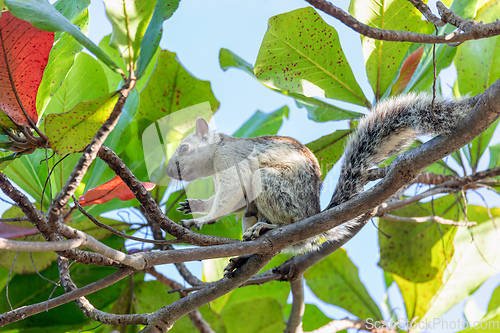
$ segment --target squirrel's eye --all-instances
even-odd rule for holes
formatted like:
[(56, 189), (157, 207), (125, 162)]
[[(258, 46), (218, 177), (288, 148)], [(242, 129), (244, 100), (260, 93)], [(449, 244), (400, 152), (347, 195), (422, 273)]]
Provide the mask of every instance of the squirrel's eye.
[(182, 154), (186, 153), (188, 151), (189, 147), (187, 144), (183, 144), (179, 149), (179, 153)]

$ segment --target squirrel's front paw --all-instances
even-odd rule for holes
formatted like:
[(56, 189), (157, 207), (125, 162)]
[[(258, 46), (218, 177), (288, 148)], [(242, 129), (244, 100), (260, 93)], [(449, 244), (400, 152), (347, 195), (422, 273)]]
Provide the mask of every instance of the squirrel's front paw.
[(196, 229), (201, 230), (202, 226), (206, 224), (210, 224), (215, 223), (215, 220), (211, 220), (205, 221), (207, 220), (187, 219), (189, 220), (181, 220), (180, 222), (185, 228), (189, 229), (193, 227), (193, 225)]
[(194, 212), (203, 212), (204, 210), (204, 201), (200, 199), (186, 199), (185, 203), (184, 201), (179, 203), (180, 207), (176, 208), (176, 210), (183, 213), (184, 214), (191, 214)]

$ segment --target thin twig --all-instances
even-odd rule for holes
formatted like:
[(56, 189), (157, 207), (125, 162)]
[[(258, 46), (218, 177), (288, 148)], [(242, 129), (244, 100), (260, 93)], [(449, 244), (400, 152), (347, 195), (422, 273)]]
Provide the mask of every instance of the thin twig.
[(63, 225), (59, 227), (59, 232), (66, 237), (71, 239), (73, 238), (77, 238), (82, 240), (82, 245), (87, 247), (92, 250), (108, 258), (128, 266), (132, 267), (137, 270), (142, 270), (147, 267), (147, 263), (141, 252), (129, 255), (118, 250), (116, 250), (104, 244), (93, 237), (86, 233), (71, 227), (67, 225)]
[(443, 218), (439, 216), (414, 217), (403, 217), (385, 213), (381, 217), (390, 220), (400, 222), (409, 222), (418, 223), (435, 222), (440, 224), (449, 225), (460, 226), (465, 227), (469, 227), (477, 225), (477, 222), (469, 222), (467, 221), (463, 222), (459, 222), (448, 219)]
[[(48, 171), (48, 175), (43, 187), (42, 190), (40, 202), (41, 211), (43, 214), (43, 201), (45, 193), (46, 188), (49, 183), (50, 183), (50, 179), (54, 170), (57, 165), (70, 155), (71, 154), (66, 154), (53, 165), (52, 169)], [(48, 168), (48, 159), (46, 156), (46, 160), (47, 166)], [(50, 193), (52, 192), (51, 187), (50, 185), (49, 188)]]
[(113, 228), (99, 221), (94, 217), (82, 208), (75, 196), (73, 194), (72, 198), (76, 208), (85, 216), (98, 227), (105, 229), (116, 235), (120, 237), (137, 241), (147, 243), (159, 244), (163, 244), (182, 243), (178, 240), (154, 240), (146, 239), (128, 235)]
[(0, 250), (16, 251), (37, 252), (60, 251), (68, 250), (79, 246), (83, 243), (81, 239), (76, 239), (64, 240), (53, 242), (40, 242), (18, 241), (0, 238)]
[(437, 1), (436, 6), (440, 15), (441, 15), (441, 19), (445, 22), (450, 24), (467, 33), (471, 32), (473, 30), (474, 26), (482, 24), (473, 20), (468, 20), (464, 19), (446, 7), (441, 1)]
[(419, 0), (408, 0), (411, 4), (421, 12), (429, 22), (437, 26), (441, 27), (445, 25), (446, 23), (444, 22), (432, 13), (430, 9), (426, 4)]
[(5, 218), (1, 218), (0, 221), (1, 222), (20, 222), (29, 221), (27, 217), (25, 216), (20, 216), (22, 217)]

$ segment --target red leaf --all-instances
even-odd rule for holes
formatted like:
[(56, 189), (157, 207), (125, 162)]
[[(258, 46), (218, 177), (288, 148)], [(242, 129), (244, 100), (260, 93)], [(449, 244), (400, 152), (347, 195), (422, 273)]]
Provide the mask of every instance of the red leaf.
[(391, 91), (391, 96), (397, 95), (403, 91), (406, 87), (410, 81), (414, 73), (417, 68), (423, 54), (424, 47), (422, 46), (410, 54), (404, 62), (400, 70), (399, 76), (397, 81), (393, 85)]
[(40, 231), (35, 228), (29, 228), (13, 225), (6, 223), (0, 222), (0, 237), (10, 239), (20, 238), (39, 233), (39, 232)]
[[(79, 203), (82, 207), (93, 204), (99, 204), (107, 202), (115, 198), (125, 201), (135, 199), (135, 197), (132, 192), (119, 176), (115, 176), (113, 179), (105, 183), (87, 191), (84, 195), (80, 197)], [(151, 191), (156, 185), (155, 183), (146, 182), (142, 182), (147, 191)]]
[(29, 116), (36, 124), (38, 117), (35, 103), (38, 89), (43, 76), (43, 72), (48, 62), (49, 54), (54, 42), (54, 33), (39, 30), (26, 21), (16, 18), (9, 12), (3, 12), (0, 21), (0, 109), (6, 113), (16, 124), (29, 127), (29, 123), (22, 110), (20, 102)]

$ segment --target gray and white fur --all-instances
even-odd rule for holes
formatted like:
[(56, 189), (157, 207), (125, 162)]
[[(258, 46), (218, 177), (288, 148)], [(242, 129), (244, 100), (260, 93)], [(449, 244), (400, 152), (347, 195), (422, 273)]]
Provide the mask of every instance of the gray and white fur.
[[(207, 213), (200, 218), (181, 221), (184, 226), (201, 228), (204, 224), (213, 223), (218, 219), (239, 210), (246, 209), (243, 222), (243, 239), (255, 239), (267, 230), (297, 222), (320, 212), (321, 171), (317, 160), (308, 148), (292, 138), (279, 136), (265, 136), (254, 138), (236, 138), (208, 130), (208, 123), (202, 117), (196, 121), (196, 130), (182, 141), (167, 165), (167, 175), (175, 179), (190, 181), (201, 178), (214, 177), (215, 195), (207, 200), (189, 199), (178, 209), (187, 213)], [(359, 123), (357, 130), (350, 138), (346, 146), (338, 183), (327, 209), (337, 206), (361, 192), (366, 182), (366, 171), (389, 157), (403, 151), (419, 134), (435, 135), (448, 132), (470, 111), (476, 102), (475, 98), (447, 101), (439, 97), (434, 98), (427, 93), (402, 95), (379, 102)], [(321, 239), (333, 240), (350, 231), (345, 224), (320, 235), (290, 247), (287, 252), (301, 253), (317, 247)]]

